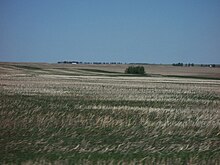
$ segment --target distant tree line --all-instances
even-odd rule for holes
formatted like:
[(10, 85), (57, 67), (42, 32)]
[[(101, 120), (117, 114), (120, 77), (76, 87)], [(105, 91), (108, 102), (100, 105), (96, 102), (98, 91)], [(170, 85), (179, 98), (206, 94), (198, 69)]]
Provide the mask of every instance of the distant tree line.
[(176, 66), (180, 66), (191, 67), (195, 66), (208, 67), (220, 67), (220, 65), (212, 64), (199, 64), (195, 65), (194, 63), (185, 63), (187, 64), (179, 63), (174, 63), (171, 65)]
[(121, 62), (93, 62), (90, 64), (124, 64)]
[(81, 64), (83, 62), (73, 61), (59, 61), (58, 64)]
[(129, 63), (115, 62), (86, 62), (72, 61), (59, 61), (56, 63), (61, 64), (97, 64), (95, 65), (104, 64), (112, 64), (113, 65), (122, 64), (137, 65), (149, 65), (149, 63)]
[(61, 64), (97, 64), (95, 65), (100, 64), (124, 64), (121, 62), (86, 62), (72, 61), (60, 61), (56, 63)]
[(189, 64), (185, 63), (187, 64), (179, 63), (174, 63), (171, 65), (175, 66), (179, 66), (192, 67), (194, 66), (194, 63), (187, 63)]
[(145, 70), (143, 66), (128, 66), (130, 67), (126, 68), (125, 73), (128, 74), (145, 74)]

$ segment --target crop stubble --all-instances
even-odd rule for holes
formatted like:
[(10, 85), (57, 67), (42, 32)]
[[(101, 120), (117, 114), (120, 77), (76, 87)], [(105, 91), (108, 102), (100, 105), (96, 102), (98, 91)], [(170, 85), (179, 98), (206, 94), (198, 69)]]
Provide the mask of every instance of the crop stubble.
[(41, 163), (52, 162), (60, 164), (67, 164), (70, 162), (77, 162), (81, 164), (95, 164), (140, 163), (181, 164), (189, 163), (212, 164), (219, 163), (220, 151), (220, 80), (214, 80), (186, 79), (170, 78), (146, 77), (116, 77), (84, 75), (80, 76), (53, 74), (32, 74), (31, 71), (6, 74), (6, 72), (0, 74), (1, 78), (0, 85), (0, 156), (1, 154), (0, 162), (5, 163)]

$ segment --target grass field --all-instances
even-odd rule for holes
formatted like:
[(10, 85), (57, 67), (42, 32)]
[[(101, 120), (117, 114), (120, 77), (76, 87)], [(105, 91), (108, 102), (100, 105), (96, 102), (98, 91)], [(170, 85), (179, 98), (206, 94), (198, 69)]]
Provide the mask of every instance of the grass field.
[(190, 68), (154, 65), (145, 67), (147, 75), (143, 76), (127, 75), (123, 73), (127, 65), (69, 65), (26, 63), (0, 63), (0, 164), (121, 164), (220, 164), (220, 68)]

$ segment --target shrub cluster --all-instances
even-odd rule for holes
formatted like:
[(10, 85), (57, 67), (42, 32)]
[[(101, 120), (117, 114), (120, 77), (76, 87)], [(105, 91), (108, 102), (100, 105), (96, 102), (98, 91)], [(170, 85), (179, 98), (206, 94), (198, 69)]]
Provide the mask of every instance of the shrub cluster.
[(145, 70), (143, 66), (135, 66), (137, 67), (133, 66), (128, 66), (130, 67), (126, 68), (125, 73), (128, 74), (145, 74)]

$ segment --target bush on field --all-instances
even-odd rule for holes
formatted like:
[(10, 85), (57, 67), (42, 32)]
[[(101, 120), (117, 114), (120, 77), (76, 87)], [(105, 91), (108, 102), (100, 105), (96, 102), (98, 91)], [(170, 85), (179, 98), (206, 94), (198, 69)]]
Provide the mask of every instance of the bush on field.
[(145, 70), (143, 66), (135, 66), (137, 67), (133, 66), (128, 66), (130, 67), (126, 68), (125, 73), (128, 74), (145, 74)]

